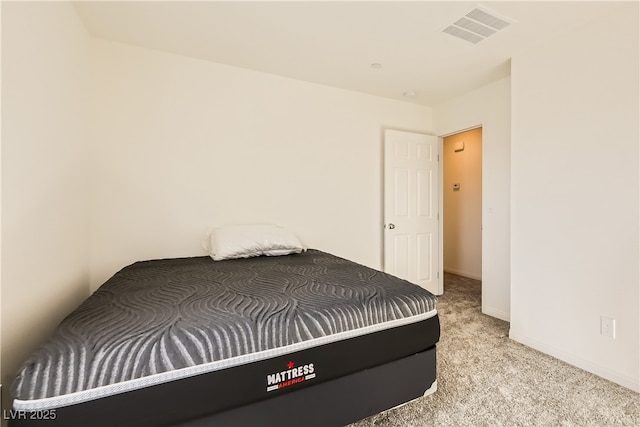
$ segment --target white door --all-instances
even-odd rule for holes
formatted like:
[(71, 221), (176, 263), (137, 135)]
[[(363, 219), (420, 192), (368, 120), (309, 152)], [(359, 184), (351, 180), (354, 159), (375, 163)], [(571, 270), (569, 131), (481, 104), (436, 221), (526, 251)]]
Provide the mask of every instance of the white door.
[(384, 271), (419, 285), (435, 294), (442, 294), (442, 282), (439, 272), (439, 169), (438, 165), (439, 143), (438, 138), (433, 136), (385, 129), (384, 191)]

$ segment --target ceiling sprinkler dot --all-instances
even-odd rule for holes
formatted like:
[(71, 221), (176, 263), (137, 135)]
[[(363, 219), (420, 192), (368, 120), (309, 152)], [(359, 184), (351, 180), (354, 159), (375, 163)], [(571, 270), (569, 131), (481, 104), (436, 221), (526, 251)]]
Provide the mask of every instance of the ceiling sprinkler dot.
[(376, 69), (380, 69), (382, 68), (382, 64), (378, 63), (373, 63), (369, 66), (371, 66), (371, 68)]

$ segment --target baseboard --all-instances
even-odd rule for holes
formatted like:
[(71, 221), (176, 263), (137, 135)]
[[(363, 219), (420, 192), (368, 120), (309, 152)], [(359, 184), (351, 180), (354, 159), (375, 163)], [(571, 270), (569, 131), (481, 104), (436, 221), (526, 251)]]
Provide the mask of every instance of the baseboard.
[(508, 336), (515, 341), (556, 358), (593, 374), (623, 386), (636, 392), (640, 392), (640, 379), (631, 377), (601, 366), (577, 356), (570, 354), (551, 346), (545, 344), (539, 341), (520, 334), (511, 329)]
[(503, 311), (490, 307), (486, 307), (483, 305), (482, 309), (482, 313), (499, 319), (508, 322), (510, 322), (510, 313), (507, 313)]
[(482, 280), (482, 278), (481, 274), (472, 273), (452, 268), (446, 267), (443, 268), (443, 269), (445, 273), (449, 273), (464, 277), (465, 277), (477, 280)]

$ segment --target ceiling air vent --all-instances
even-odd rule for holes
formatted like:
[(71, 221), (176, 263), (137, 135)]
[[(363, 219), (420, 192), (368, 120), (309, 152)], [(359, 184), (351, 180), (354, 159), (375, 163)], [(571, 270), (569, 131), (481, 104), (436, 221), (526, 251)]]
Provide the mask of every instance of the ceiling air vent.
[(443, 32), (462, 39), (471, 43), (475, 44), (491, 36), (512, 24), (504, 18), (500, 17), (481, 9), (476, 8), (453, 23), (443, 30)]

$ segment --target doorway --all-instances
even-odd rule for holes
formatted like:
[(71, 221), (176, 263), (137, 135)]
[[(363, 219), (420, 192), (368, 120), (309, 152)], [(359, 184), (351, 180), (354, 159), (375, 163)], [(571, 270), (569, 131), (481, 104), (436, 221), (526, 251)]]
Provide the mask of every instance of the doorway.
[(443, 137), (443, 265), (445, 273), (451, 273), (456, 275), (478, 280), (482, 280), (482, 127), (472, 129)]

